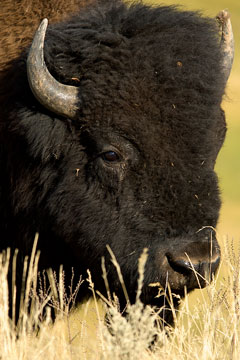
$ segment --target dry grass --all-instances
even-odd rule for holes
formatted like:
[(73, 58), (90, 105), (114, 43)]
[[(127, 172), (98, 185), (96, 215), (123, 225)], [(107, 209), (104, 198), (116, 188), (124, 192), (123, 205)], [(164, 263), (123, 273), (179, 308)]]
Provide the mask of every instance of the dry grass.
[[(104, 300), (109, 306), (111, 333), (104, 324), (100, 301), (97, 301), (93, 283), (90, 276), (88, 280), (95, 299), (95, 309), (97, 316), (97, 337), (94, 342), (90, 343), (88, 331), (88, 324), (82, 319), (75, 330), (72, 325), (70, 313), (71, 305), (75, 303), (76, 292), (81, 290), (81, 280), (77, 289), (73, 290), (69, 300), (65, 295), (64, 273), (60, 270), (59, 277), (50, 273), (53, 290), (48, 290), (46, 295), (36, 296), (36, 281), (38, 256), (34, 253), (30, 261), (30, 271), (26, 281), (26, 291), (22, 300), (22, 307), (20, 320), (16, 328), (8, 318), (8, 288), (7, 279), (9, 252), (0, 256), (0, 359), (18, 360), (23, 359), (56, 359), (60, 360), (77, 359), (160, 359), (200, 359), (204, 360), (239, 359), (240, 349), (239, 337), (240, 333), (240, 253), (238, 249), (233, 249), (233, 244), (226, 241), (222, 261), (225, 277), (214, 281), (207, 289), (194, 291), (199, 295), (190, 309), (188, 296), (183, 303), (177, 317), (175, 329), (168, 329), (167, 334), (155, 326), (157, 315), (148, 307), (144, 308), (139, 298), (143, 277), (143, 271), (146, 258), (146, 252), (142, 256), (139, 267), (139, 286), (135, 305), (128, 305), (127, 312), (127, 317), (123, 317), (118, 310), (117, 300), (110, 297)], [(43, 307), (48, 299), (51, 299), (50, 304), (55, 310), (58, 318), (57, 323), (53, 325), (48, 311), (43, 319)], [(149, 346), (157, 335), (158, 341), (153, 350), (149, 350)], [(30, 306), (30, 314), (27, 315), (27, 310)], [(77, 312), (74, 316), (76, 321)], [(89, 307), (86, 303), (85, 309)], [(38, 318), (42, 318), (41, 323)]]

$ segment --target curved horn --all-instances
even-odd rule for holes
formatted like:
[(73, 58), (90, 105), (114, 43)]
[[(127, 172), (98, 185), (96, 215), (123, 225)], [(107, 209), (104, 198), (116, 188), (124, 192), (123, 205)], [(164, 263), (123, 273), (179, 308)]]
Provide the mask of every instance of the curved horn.
[(226, 83), (230, 74), (233, 62), (234, 56), (234, 40), (232, 28), (230, 19), (230, 15), (227, 10), (222, 10), (217, 16), (216, 18), (220, 26), (221, 32), (222, 33), (221, 38), (221, 48), (222, 46), (224, 56), (223, 61), (223, 65), (226, 81)]
[(29, 84), (32, 91), (37, 100), (45, 107), (53, 112), (68, 118), (72, 118), (76, 117), (77, 111), (79, 108), (79, 104), (80, 100), (78, 95), (79, 89), (78, 87), (70, 86), (59, 83), (49, 72), (44, 61), (44, 54), (43, 50), (45, 35), (48, 23), (48, 19), (44, 19), (41, 23), (34, 37), (29, 53), (27, 61), (27, 71)]

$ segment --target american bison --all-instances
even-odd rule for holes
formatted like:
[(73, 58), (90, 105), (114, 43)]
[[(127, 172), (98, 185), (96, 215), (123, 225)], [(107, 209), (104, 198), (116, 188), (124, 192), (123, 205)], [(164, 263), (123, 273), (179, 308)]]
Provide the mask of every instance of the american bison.
[[(137, 267), (138, 259), (144, 248), (149, 248), (141, 300), (159, 309), (165, 302), (164, 296), (156, 297), (159, 288), (149, 287), (149, 283), (169, 284), (173, 292), (181, 297), (188, 291), (205, 286), (217, 269), (220, 261), (220, 250), (214, 232), (219, 215), (220, 201), (218, 182), (214, 169), (216, 158), (224, 140), (226, 130), (225, 117), (221, 104), (233, 57), (233, 41), (230, 22), (227, 12), (222, 12), (218, 18), (222, 31), (221, 42), (216, 20), (203, 17), (199, 13), (180, 10), (173, 6), (148, 6), (141, 3), (127, 4), (121, 1), (96, 1), (75, 10), (80, 1), (72, 1), (75, 14), (64, 20), (64, 11), (58, 13), (57, 1), (27, 2), (25, 21), (34, 17), (33, 7), (38, 3), (39, 15), (49, 2), (54, 13), (49, 12), (49, 18), (58, 21), (47, 27), (47, 19), (43, 20), (33, 40), (29, 41), (32, 26), (25, 25), (28, 33), (22, 40), (24, 47), (12, 44), (8, 62), (8, 47), (4, 47), (10, 35), (20, 33), (18, 21), (5, 33), (0, 28), (1, 48), (5, 49), (0, 81), (0, 248), (18, 248), (18, 278), (24, 256), (31, 252), (35, 232), (39, 232), (40, 270), (48, 268), (58, 269), (62, 263), (67, 277), (73, 266), (75, 274), (84, 274), (90, 268), (96, 289), (104, 293), (105, 289), (101, 268), (101, 256), (105, 258), (110, 289), (119, 296), (120, 306), (123, 310), (126, 302), (120, 283), (106, 246), (110, 246), (120, 265), (130, 301), (135, 301), (138, 274)], [(87, 295), (88, 289), (82, 285), (80, 300)], [(172, 323), (172, 316), (170, 311), (165, 321)], [(177, 296), (174, 303), (177, 309), (178, 303)]]

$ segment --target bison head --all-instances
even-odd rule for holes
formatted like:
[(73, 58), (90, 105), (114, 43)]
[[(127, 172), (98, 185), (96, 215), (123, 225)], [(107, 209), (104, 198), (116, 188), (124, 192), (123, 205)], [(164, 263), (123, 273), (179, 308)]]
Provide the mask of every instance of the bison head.
[[(18, 230), (14, 232), (15, 246), (29, 249), (36, 230), (40, 233), (41, 267), (56, 266), (62, 263), (84, 273), (90, 267), (97, 289), (104, 291), (100, 265), (101, 256), (109, 257), (106, 246), (110, 246), (120, 265), (131, 301), (135, 300), (137, 279), (137, 261), (144, 248), (148, 248), (149, 255), (146, 267), (142, 299), (144, 303), (162, 307), (164, 300), (156, 296), (158, 292), (150, 283), (160, 283), (163, 288), (168, 283), (174, 293), (184, 297), (185, 289), (189, 291), (206, 285), (218, 268), (221, 254), (214, 231), (218, 219), (220, 204), (217, 176), (214, 171), (216, 158), (225, 136), (225, 118), (220, 106), (232, 59), (225, 61), (224, 53), (230, 54), (226, 46), (219, 44), (215, 22), (192, 12), (181, 12), (172, 7), (149, 7), (139, 4), (128, 7), (120, 2), (110, 5), (100, 5), (87, 9), (67, 23), (56, 25), (49, 30), (44, 44), (47, 21), (43, 21), (36, 34), (28, 56), (28, 84), (26, 79), (25, 62), (18, 63), (18, 80), (14, 105), (9, 112), (10, 126), (8, 147), (11, 166), (8, 172), (11, 182), (10, 189), (12, 209), (11, 221)], [(124, 309), (125, 301), (113, 264), (108, 260), (107, 267), (110, 289), (116, 292)], [(223, 20), (223, 29), (230, 26), (229, 18)], [(226, 30), (222, 39), (226, 43)]]

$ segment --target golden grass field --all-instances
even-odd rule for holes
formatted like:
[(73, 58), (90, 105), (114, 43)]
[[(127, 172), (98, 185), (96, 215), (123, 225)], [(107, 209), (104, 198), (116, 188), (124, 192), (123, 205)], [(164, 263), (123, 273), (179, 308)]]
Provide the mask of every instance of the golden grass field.
[(147, 347), (155, 330), (153, 326), (154, 317), (148, 309), (143, 314), (140, 302), (128, 308), (131, 320), (127, 323), (121, 316), (114, 307), (112, 308), (113, 326), (116, 336), (112, 337), (103, 326), (103, 305), (99, 302), (92, 302), (78, 308), (69, 317), (68, 308), (59, 300), (58, 306), (62, 315), (55, 325), (49, 324), (49, 319), (40, 325), (40, 330), (37, 336), (31, 330), (31, 325), (37, 318), (37, 313), (33, 312), (31, 319), (26, 319), (23, 314), (22, 328), (18, 329), (18, 338), (7, 317), (7, 296), (6, 267), (0, 259), (0, 359), (8, 359), (12, 360), (23, 359), (65, 359), (158, 359), (173, 360), (177, 359), (226, 360), (231, 359), (238, 360), (240, 356), (240, 254), (239, 250), (240, 238), (240, 4), (239, 0), (218, 1), (196, 0), (168, 1), (144, 1), (153, 4), (181, 4), (186, 9), (199, 9), (206, 15), (214, 17), (221, 10), (226, 8), (230, 11), (235, 38), (236, 54), (232, 73), (229, 80), (223, 106), (226, 112), (228, 131), (227, 138), (218, 158), (216, 170), (219, 176), (223, 203), (220, 220), (217, 230), (222, 249), (222, 264), (216, 281), (205, 290), (197, 290), (183, 301), (180, 313), (177, 318), (176, 327), (169, 337), (159, 331), (159, 341), (155, 351), (151, 352)]

